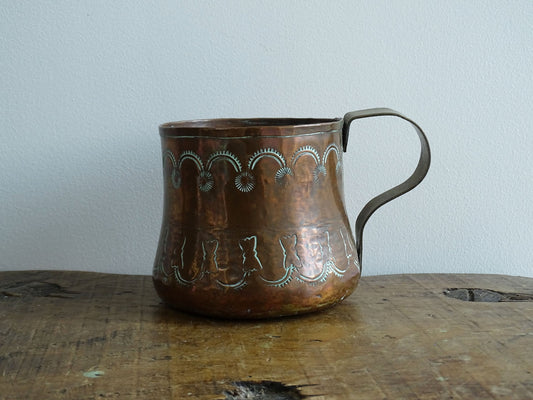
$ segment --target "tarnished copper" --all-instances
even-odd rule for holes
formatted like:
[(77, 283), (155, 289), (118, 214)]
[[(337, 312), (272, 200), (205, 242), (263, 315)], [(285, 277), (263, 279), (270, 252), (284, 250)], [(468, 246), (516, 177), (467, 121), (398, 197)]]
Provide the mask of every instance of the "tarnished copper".
[(375, 109), (347, 114), (344, 119), (225, 119), (176, 122), (161, 125), (164, 178), (164, 213), (160, 239), (153, 271), (154, 284), (161, 298), (170, 305), (181, 310), (219, 317), (242, 318), (260, 318), (298, 314), (322, 309), (341, 301), (355, 289), (361, 273), (361, 242), (364, 223), (377, 207), (412, 188), (422, 180), (429, 166), (429, 147), (421, 130), (411, 121), (417, 130), (422, 144), (421, 160), (415, 174), (403, 184), (371, 201), (363, 210), (356, 224), (356, 236), (352, 234), (344, 205), (342, 156), (347, 140), (348, 125), (353, 119), (381, 115), (403, 116), (389, 109)]

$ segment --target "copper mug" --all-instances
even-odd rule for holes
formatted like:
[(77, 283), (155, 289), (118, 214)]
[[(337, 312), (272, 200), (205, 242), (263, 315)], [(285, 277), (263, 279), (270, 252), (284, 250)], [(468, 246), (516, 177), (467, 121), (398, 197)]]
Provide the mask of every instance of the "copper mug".
[[(164, 175), (164, 209), (162, 227), (153, 272), (154, 287), (164, 302), (180, 310), (223, 318), (260, 318), (284, 316), (320, 310), (342, 301), (356, 288), (361, 273), (362, 235), (365, 223), (377, 208), (412, 189), (424, 179), (430, 164), (430, 148), (424, 133), (416, 123), (396, 111), (380, 108), (347, 113), (344, 118), (326, 119), (276, 119), (270, 118), (198, 120), (166, 123), (160, 126)], [(421, 145), (420, 159), (414, 173), (404, 182), (369, 201), (356, 219), (354, 236), (351, 231), (344, 204), (343, 173), (343, 153), (346, 149), (350, 124), (353, 120), (378, 116), (395, 116), (410, 122), (417, 132)]]

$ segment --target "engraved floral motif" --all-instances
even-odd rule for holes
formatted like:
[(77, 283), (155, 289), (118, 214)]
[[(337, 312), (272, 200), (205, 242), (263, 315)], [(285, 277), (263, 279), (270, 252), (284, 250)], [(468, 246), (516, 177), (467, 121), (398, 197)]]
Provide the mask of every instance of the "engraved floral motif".
[(320, 181), (320, 175), (325, 176), (327, 175), (327, 171), (324, 165), (322, 164), (318, 165), (317, 166), (313, 172), (313, 179), (314, 183), (318, 183), (319, 179)]
[(254, 189), (255, 185), (255, 179), (253, 175), (249, 172), (247, 171), (242, 171), (235, 179), (235, 187), (242, 192), (249, 192)]
[(285, 167), (282, 167), (276, 172), (275, 177), (276, 182), (281, 185), (285, 184), (287, 181), (287, 177), (289, 176), (293, 176), (294, 174), (291, 168), (287, 166), (283, 166)]
[(205, 170), (201, 171), (198, 177), (198, 185), (200, 190), (204, 192), (207, 192), (212, 189), (214, 185), (214, 181), (213, 176), (209, 171)]
[(171, 181), (173, 185), (176, 189), (180, 187), (181, 183), (181, 174), (179, 169), (175, 168), (173, 168), (171, 174)]

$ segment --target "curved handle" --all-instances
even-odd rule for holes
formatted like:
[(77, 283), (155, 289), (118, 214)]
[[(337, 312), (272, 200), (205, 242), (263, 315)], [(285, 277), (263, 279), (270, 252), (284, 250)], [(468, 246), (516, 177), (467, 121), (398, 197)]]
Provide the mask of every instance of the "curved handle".
[(361, 266), (362, 254), (362, 239), (363, 229), (367, 221), (370, 217), (379, 207), (411, 190), (419, 184), (425, 177), (429, 169), (431, 156), (429, 144), (423, 131), (415, 122), (396, 111), (386, 108), (375, 108), (346, 113), (344, 120), (342, 136), (343, 151), (346, 152), (350, 125), (352, 121), (363, 118), (385, 116), (393, 116), (398, 117), (407, 121), (415, 128), (421, 143), (421, 150), (419, 162), (414, 172), (406, 181), (375, 197), (366, 204), (361, 211), (356, 219), (355, 230), (356, 248), (359, 261)]

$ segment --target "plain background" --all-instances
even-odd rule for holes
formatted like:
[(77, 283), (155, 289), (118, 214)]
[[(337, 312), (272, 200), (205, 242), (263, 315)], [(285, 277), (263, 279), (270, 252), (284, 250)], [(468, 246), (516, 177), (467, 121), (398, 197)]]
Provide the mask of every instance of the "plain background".
[[(418, 188), (378, 210), (364, 229), (364, 275), (421, 272), (488, 273), (533, 276), (533, 133), (532, 81), (533, 59), (533, 1), (349, 1), (55, 1), (3, 1), (0, 5), (0, 270), (33, 269), (65, 269), (142, 274), (151, 274), (162, 216), (162, 170), (158, 124), (169, 121), (221, 117), (338, 117), (351, 110), (384, 106), (393, 108), (416, 120), (428, 134), (434, 162), (426, 179)], [(346, 204), (352, 222), (368, 199), (405, 179), (417, 165), (419, 142), (409, 125), (393, 117), (356, 122), (345, 158)]]

